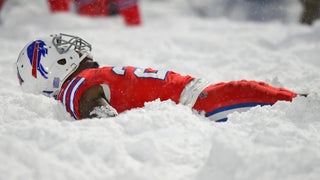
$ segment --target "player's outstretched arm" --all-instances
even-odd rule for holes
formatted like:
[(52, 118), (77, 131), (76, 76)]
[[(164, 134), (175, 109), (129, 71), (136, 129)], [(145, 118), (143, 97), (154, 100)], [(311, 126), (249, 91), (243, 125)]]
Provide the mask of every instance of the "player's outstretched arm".
[(109, 104), (105, 97), (103, 89), (100, 85), (96, 85), (91, 87), (85, 92), (84, 92), (80, 99), (79, 106), (79, 111), (82, 118), (102, 118), (113, 117), (118, 115), (117, 111)]

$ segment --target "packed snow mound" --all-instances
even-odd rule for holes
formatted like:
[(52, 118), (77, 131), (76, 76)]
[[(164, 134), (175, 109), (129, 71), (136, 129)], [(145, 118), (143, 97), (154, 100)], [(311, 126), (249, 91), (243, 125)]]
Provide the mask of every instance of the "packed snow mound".
[[(320, 176), (320, 63), (319, 58), (320, 24), (316, 23), (311, 27), (306, 27), (292, 21), (288, 23), (282, 20), (270, 21), (263, 23), (245, 19), (238, 21), (232, 17), (214, 18), (204, 18), (191, 12), (188, 8), (199, 6), (206, 1), (184, 1), (180, 0), (168, 1), (141, 0), (141, 8), (143, 16), (143, 27), (127, 28), (120, 17), (106, 18), (96, 18), (80, 17), (72, 13), (50, 14), (44, 0), (27, 1), (21, 0), (12, 0), (7, 3), (1, 14), (2, 20), (0, 31), (1, 64), (0, 69), (0, 179), (44, 179), (48, 180), (91, 179), (137, 180), (148, 179), (162, 180), (235, 179), (317, 180)], [(26, 43), (37, 37), (60, 32), (78, 35), (93, 44), (93, 56), (101, 65), (134, 66), (173, 70), (181, 73), (203, 78), (214, 83), (242, 79), (264, 81), (278, 87), (284, 87), (298, 92), (309, 93), (309, 97), (297, 97), (291, 102), (279, 102), (272, 106), (255, 107), (246, 112), (230, 114), (227, 123), (216, 123), (196, 114), (188, 107), (177, 105), (171, 101), (162, 102), (158, 100), (146, 103), (144, 107), (127, 111), (114, 118), (96, 119), (76, 121), (67, 114), (61, 103), (43, 96), (23, 93), (20, 89), (14, 64), (20, 51)], [(230, 1), (213, 0), (209, 2), (223, 6)], [(297, 6), (297, 1), (282, 1)], [(236, 3), (234, 8), (245, 10)]]

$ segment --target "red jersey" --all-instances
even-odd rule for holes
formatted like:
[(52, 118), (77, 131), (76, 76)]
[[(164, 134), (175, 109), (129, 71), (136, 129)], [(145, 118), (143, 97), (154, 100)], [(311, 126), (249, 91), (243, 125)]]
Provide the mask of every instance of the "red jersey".
[(102, 85), (107, 99), (112, 107), (116, 109), (118, 113), (134, 108), (143, 107), (144, 103), (158, 99), (163, 100), (171, 100), (177, 103), (179, 103), (181, 93), (187, 84), (195, 78), (188, 76), (183, 76), (172, 71), (154, 70), (150, 68), (145, 68), (147, 69), (133, 67), (127, 66), (129, 67), (106, 67), (94, 69), (88, 69), (83, 71), (71, 80), (64, 83), (59, 93), (58, 98), (65, 106), (68, 112), (77, 119), (81, 119), (79, 111), (79, 102), (82, 95), (87, 89), (95, 85)]

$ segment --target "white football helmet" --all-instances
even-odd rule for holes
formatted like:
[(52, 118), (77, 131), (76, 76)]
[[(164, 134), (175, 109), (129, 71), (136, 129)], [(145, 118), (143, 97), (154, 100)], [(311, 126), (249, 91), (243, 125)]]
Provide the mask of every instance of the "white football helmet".
[(59, 35), (55, 34), (51, 35), (48, 37), (32, 41), (25, 46), (20, 53), (16, 64), (18, 77), (23, 91), (38, 94), (43, 94), (52, 97), (56, 97), (60, 89), (65, 80), (76, 70), (83, 59), (91, 55), (91, 45), (79, 37), (60, 33)]

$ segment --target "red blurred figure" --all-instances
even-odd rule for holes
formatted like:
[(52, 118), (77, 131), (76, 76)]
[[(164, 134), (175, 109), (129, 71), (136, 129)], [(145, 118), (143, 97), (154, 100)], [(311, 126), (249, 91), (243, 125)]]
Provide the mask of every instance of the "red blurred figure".
[(126, 25), (133, 26), (141, 24), (141, 19), (139, 7), (137, 0), (50, 0), (48, 1), (51, 12), (61, 12), (70, 10), (70, 1), (73, 1), (75, 5), (76, 11), (78, 14), (88, 16), (94, 17), (101, 16), (109, 16), (119, 14), (124, 18)]
[(70, 10), (70, 7), (69, 0), (48, 0), (49, 7), (51, 12), (66, 12)]
[(117, 6), (120, 12), (120, 13), (124, 18), (126, 24), (129, 25), (140, 25), (141, 23), (140, 11), (139, 8), (137, 0), (115, 0)]
[(109, 1), (110, 0), (74, 0), (77, 13), (81, 15), (92, 16), (105, 16), (109, 15), (108, 8), (107, 9)]
[(2, 6), (4, 2), (4, 0), (0, 0), (0, 11), (2, 7)]
[(139, 8), (137, 0), (74, 0), (77, 12), (82, 15), (93, 16), (107, 16), (117, 14), (121, 14), (119, 15), (123, 16), (124, 20), (127, 25), (139, 25), (141, 24), (141, 20)]
[[(0, 13), (1, 11), (1, 10), (5, 0), (0, 0)], [(0, 15), (0, 26), (2, 23), (2, 17)]]

